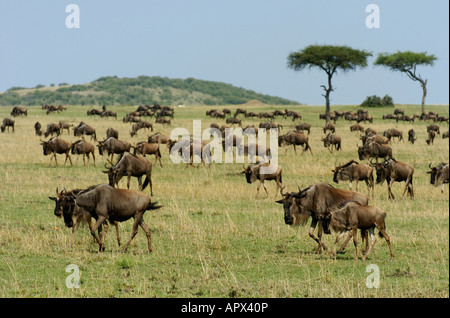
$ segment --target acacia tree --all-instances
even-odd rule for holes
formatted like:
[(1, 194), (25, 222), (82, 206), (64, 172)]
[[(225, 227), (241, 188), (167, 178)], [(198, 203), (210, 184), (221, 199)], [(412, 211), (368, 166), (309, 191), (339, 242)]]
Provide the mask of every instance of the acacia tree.
[(345, 72), (352, 70), (356, 70), (358, 67), (363, 68), (367, 66), (367, 58), (372, 55), (370, 52), (354, 49), (347, 46), (315, 45), (311, 45), (298, 52), (293, 52), (289, 54), (287, 64), (288, 67), (296, 71), (300, 71), (306, 68), (318, 68), (322, 70), (327, 74), (328, 80), (328, 86), (321, 85), (325, 92), (326, 93), (321, 95), (324, 96), (326, 101), (326, 121), (329, 122), (330, 118), (330, 93), (334, 90), (332, 84), (332, 77), (336, 74), (338, 70)]
[(433, 55), (429, 55), (425, 52), (417, 53), (409, 51), (399, 52), (391, 54), (385, 53), (379, 54), (374, 64), (387, 67), (393, 71), (399, 71), (406, 74), (411, 79), (419, 82), (422, 88), (423, 92), (421, 105), (422, 109), (422, 113), (425, 113), (425, 100), (427, 92), (426, 86), (427, 84), (427, 79), (424, 80), (416, 71), (417, 66), (433, 66), (434, 62), (437, 58)]

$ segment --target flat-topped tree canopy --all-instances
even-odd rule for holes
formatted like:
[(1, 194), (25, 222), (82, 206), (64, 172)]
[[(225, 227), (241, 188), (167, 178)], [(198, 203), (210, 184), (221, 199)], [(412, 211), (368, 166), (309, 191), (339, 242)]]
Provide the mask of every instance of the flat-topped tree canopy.
[(367, 58), (373, 54), (364, 50), (353, 49), (347, 46), (325, 45), (311, 45), (298, 52), (293, 52), (289, 54), (287, 64), (288, 67), (296, 71), (300, 71), (306, 68), (310, 69), (314, 68), (318, 68), (322, 70), (327, 74), (328, 80), (328, 86), (321, 85), (325, 92), (324, 96), (326, 100), (326, 120), (329, 122), (330, 105), (329, 96), (333, 89), (331, 81), (333, 76), (338, 70), (345, 72), (362, 68), (367, 67)]
[(399, 52), (391, 54), (389, 53), (380, 53), (374, 63), (376, 65), (384, 66), (388, 68), (393, 71), (399, 71), (406, 74), (409, 78), (420, 83), (423, 91), (422, 100), (422, 113), (425, 113), (425, 100), (427, 92), (426, 86), (427, 84), (427, 79), (423, 79), (417, 72), (417, 66), (434, 66), (434, 61), (438, 60), (436, 56), (432, 54), (427, 54), (427, 52), (422, 52), (418, 53), (409, 51)]

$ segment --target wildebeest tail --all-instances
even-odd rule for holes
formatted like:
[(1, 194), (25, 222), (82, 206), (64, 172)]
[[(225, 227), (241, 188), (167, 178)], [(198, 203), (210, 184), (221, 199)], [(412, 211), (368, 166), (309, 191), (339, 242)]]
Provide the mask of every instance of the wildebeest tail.
[(161, 208), (164, 206), (158, 205), (158, 202), (150, 202), (150, 203), (146, 210), (156, 210)]
[(142, 191), (146, 188), (149, 183), (149, 179), (146, 175), (146, 177), (142, 186), (141, 192)]

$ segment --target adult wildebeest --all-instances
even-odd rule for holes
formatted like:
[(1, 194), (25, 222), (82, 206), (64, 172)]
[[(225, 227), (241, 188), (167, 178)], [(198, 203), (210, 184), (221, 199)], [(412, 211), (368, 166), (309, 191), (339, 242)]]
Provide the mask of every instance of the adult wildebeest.
[(49, 123), (47, 126), (47, 128), (44, 134), (44, 137), (48, 137), (49, 135), (53, 136), (54, 132), (58, 138), (58, 135), (59, 137), (61, 131), (61, 127), (59, 123)]
[(377, 239), (374, 234), (375, 227), (378, 228), (380, 236), (385, 238), (390, 250), (391, 260), (395, 257), (390, 243), (390, 239), (386, 231), (385, 219), (386, 217), (386, 212), (377, 207), (371, 206), (363, 206), (356, 202), (347, 201), (330, 208), (325, 214), (323, 221), (324, 232), (329, 235), (330, 231), (330, 226), (335, 232), (339, 233), (336, 238), (332, 255), (335, 259), (336, 253), (337, 243), (347, 231), (351, 231), (348, 238), (349, 240), (352, 235), (355, 248), (355, 260), (359, 260), (359, 252), (357, 244), (357, 229), (368, 230), (371, 238), (371, 243), (362, 259), (363, 261), (366, 260)]
[(417, 140), (415, 137), (415, 133), (414, 129), (410, 129), (408, 132), (408, 142), (411, 142), (413, 145), (416, 139)]
[(307, 123), (302, 123), (300, 124), (296, 126), (295, 125), (296, 131), (302, 131), (306, 130), (308, 133), (309, 136), (310, 132), (311, 125)]
[(18, 106), (14, 106), (10, 114), (14, 117), (20, 116), (21, 115), (25, 115), (23, 116), (27, 117), (27, 109), (24, 107)]
[(449, 138), (449, 131), (446, 132), (445, 131), (442, 135), (442, 138), (445, 139), (445, 138)]
[(119, 136), (118, 130), (115, 129), (110, 127), (110, 128), (107, 129), (106, 134), (106, 139), (111, 138), (109, 137), (113, 137), (117, 139), (118, 139), (118, 134)]
[(61, 135), (63, 131), (65, 128), (70, 136), (70, 130), (71, 124), (67, 122), (63, 121), (59, 121), (60, 129), (60, 131)]
[(332, 171), (334, 173), (333, 180), (335, 183), (339, 183), (339, 181), (349, 181), (349, 186), (351, 190), (352, 186), (352, 182), (355, 181), (356, 183), (355, 189), (358, 191), (358, 181), (365, 181), (366, 185), (367, 185), (369, 194), (370, 194), (370, 188), (372, 188), (372, 199), (374, 195), (374, 187), (373, 168), (368, 165), (360, 164), (353, 160), (352, 160), (343, 165), (336, 166)]
[(118, 140), (113, 137), (111, 137), (103, 141), (99, 141), (97, 146), (99, 151), (99, 154), (102, 155), (104, 151), (107, 152), (107, 156), (111, 156), (110, 162), (111, 161), (112, 162), (114, 154), (121, 154), (126, 151), (129, 152), (131, 147), (130, 143), (126, 141)]
[(171, 120), (169, 119), (164, 118), (160, 117), (158, 119), (157, 117), (155, 122), (158, 123), (165, 125), (168, 124), (166, 125), (171, 125)]
[(8, 118), (4, 118), (3, 121), (1, 128), (1, 132), (5, 132), (5, 128), (7, 128), (9, 133), (9, 128), (12, 127), (12, 130), (13, 134), (15, 130), (14, 127), (15, 121), (12, 119)]
[(145, 155), (155, 155), (155, 166), (159, 160), (160, 164), (160, 167), (162, 167), (161, 158), (160, 146), (160, 142), (156, 143), (140, 142), (135, 147), (131, 146), (134, 150), (134, 155), (139, 154), (143, 155), (145, 158)]
[(367, 145), (360, 146), (358, 147), (358, 151), (359, 159), (362, 160), (366, 158), (376, 158), (376, 162), (378, 163), (378, 158), (385, 158), (387, 157), (392, 158), (392, 148), (386, 145), (382, 145), (376, 142), (372, 142)]
[[(119, 182), (123, 176), (127, 176), (127, 189), (131, 188), (130, 187), (130, 180), (132, 176), (138, 178), (139, 190), (143, 191), (148, 184), (150, 187), (150, 193), (153, 197), (152, 186), (151, 174), (152, 168), (152, 163), (144, 157), (139, 157), (128, 152), (124, 152), (119, 158), (117, 162), (114, 166), (108, 167), (104, 166), (109, 170), (103, 171), (103, 172), (108, 174), (109, 184), (114, 187), (116, 184), (117, 188)], [(146, 176), (143, 185), (142, 182), (142, 176)]]
[(434, 131), (438, 134), (440, 134), (440, 127), (437, 125), (434, 124), (427, 126), (427, 132)]
[(326, 137), (321, 139), (321, 141), (323, 141), (325, 147), (332, 153), (333, 149), (333, 145), (336, 151), (341, 150), (341, 137), (338, 136), (332, 133), (328, 133)]
[[(311, 216), (312, 220), (309, 232), (309, 236), (318, 243), (317, 253), (321, 253), (322, 248), (326, 251), (326, 247), (322, 241), (322, 220), (329, 208), (346, 201), (354, 201), (366, 206), (369, 200), (368, 196), (359, 193), (354, 191), (337, 189), (326, 183), (318, 183), (308, 187), (302, 191), (299, 187), (299, 192), (283, 193), (283, 189), (279, 192), (283, 195), (283, 199), (275, 202), (283, 205), (284, 211), (284, 220), (286, 224), (294, 226), (299, 225), (304, 225)], [(317, 225), (319, 225), (318, 232), (318, 237), (314, 236), (314, 231)]]
[(100, 116), (102, 115), (102, 111), (97, 109), (91, 109), (87, 111), (87, 115), (89, 116), (93, 116), (97, 115)]
[(71, 147), (71, 153), (77, 155), (83, 155), (83, 160), (84, 166), (86, 166), (85, 157), (87, 156), (88, 160), (88, 164), (90, 159), (90, 154), (92, 154), (94, 166), (95, 166), (95, 146), (92, 144), (83, 140), (78, 140), (72, 144)]
[(353, 124), (355, 125), (350, 126), (350, 131), (352, 132), (359, 131), (363, 133), (364, 132), (364, 128), (363, 126), (358, 124)]
[(153, 131), (153, 127), (152, 123), (151, 123), (147, 121), (141, 121), (132, 125), (132, 130), (130, 133), (131, 137), (134, 137), (132, 136), (137, 135), (137, 131), (141, 129), (149, 129), (152, 131)]
[(113, 111), (109, 111), (107, 110), (102, 112), (101, 112), (100, 116), (102, 117), (100, 118), (107, 117), (114, 117), (117, 121), (117, 113)]
[[(302, 154), (306, 151), (308, 150), (312, 153), (310, 154), (313, 155), (311, 148), (308, 142), (309, 139), (308, 136), (302, 133), (296, 132), (290, 132), (286, 134), (278, 137), (278, 146), (280, 147), (284, 145), (293, 145), (294, 147), (295, 154), (297, 154), (296, 151), (296, 145), (300, 145), (304, 148)], [(287, 151), (287, 147), (285, 152), (286, 153)]]
[(427, 144), (430, 145), (430, 143), (434, 144), (434, 140), (436, 136), (436, 132), (434, 130), (430, 130), (429, 132), (428, 130), (428, 137), (426, 141)]
[(49, 165), (50, 167), (53, 157), (55, 160), (55, 166), (57, 166), (57, 159), (56, 154), (65, 154), (66, 156), (64, 164), (65, 167), (68, 158), (72, 167), (72, 162), (69, 152), (70, 154), (71, 147), (71, 143), (53, 136), (49, 141), (42, 141), (41, 139), (41, 144), (43, 147), (43, 153), (44, 155), (48, 155), (52, 154)]
[(274, 173), (266, 174), (262, 173), (261, 171), (265, 166), (266, 170), (269, 164), (263, 163), (259, 163), (254, 165), (250, 165), (246, 167), (242, 167), (245, 169), (241, 173), (245, 174), (247, 183), (252, 183), (257, 180), (259, 180), (259, 183), (257, 187), (257, 192), (256, 197), (258, 197), (259, 190), (262, 183), (267, 196), (268, 198), (268, 192), (266, 187), (264, 181), (268, 181), (272, 180), (276, 181), (277, 187), (275, 195), (275, 199), (278, 193), (278, 188), (281, 189), (282, 181), (282, 169), (279, 165)]
[(148, 143), (157, 143), (166, 144), (168, 145), (170, 139), (169, 136), (166, 135), (159, 132), (158, 132), (153, 135), (148, 137)]
[(88, 125), (83, 122), (80, 122), (80, 124), (78, 126), (74, 127), (74, 136), (83, 136), (84, 139), (84, 135), (89, 135), (91, 136), (91, 140), (94, 139), (94, 141), (97, 141), (96, 136), (96, 130), (92, 127)]
[(442, 184), (441, 193), (445, 192), (444, 191), (444, 187), (445, 183), (449, 183), (449, 163), (442, 163), (435, 167), (431, 167), (431, 163), (428, 167), (432, 170), (427, 172), (430, 176), (430, 183), (437, 187), (438, 186)]
[(242, 123), (240, 119), (233, 117), (229, 118), (226, 121), (227, 124), (235, 125), (236, 124), (240, 126), (242, 126)]
[(392, 128), (383, 132), (383, 136), (387, 138), (390, 144), (391, 140), (391, 138), (395, 137), (398, 138), (398, 141), (403, 140), (403, 136), (402, 131), (398, 130), (394, 128)]
[(139, 225), (146, 233), (148, 244), (148, 252), (152, 252), (150, 230), (144, 221), (143, 216), (146, 210), (153, 210), (161, 208), (156, 202), (152, 203), (150, 197), (140, 192), (114, 188), (106, 184), (100, 184), (89, 188), (77, 194), (63, 195), (60, 200), (63, 205), (67, 207), (63, 209), (63, 215), (66, 226), (70, 227), (74, 224), (72, 220), (73, 212), (75, 207), (80, 207), (88, 211), (90, 215), (98, 220), (91, 229), (91, 233), (99, 245), (99, 251), (104, 251), (105, 247), (104, 242), (104, 236), (101, 241), (95, 231), (107, 220), (111, 222), (123, 222), (133, 217), (134, 221), (131, 236), (129, 240), (125, 245), (122, 251), (125, 253), (130, 243), (137, 233)]
[[(74, 206), (72, 213), (72, 234), (71, 239), (70, 246), (73, 246), (74, 236), (76, 230), (80, 224), (88, 224), (90, 231), (92, 228), (92, 220), (93, 216), (89, 212), (83, 208), (78, 206)], [(70, 208), (70, 205), (60, 199), (65, 195), (76, 195), (85, 189), (76, 189), (68, 191), (64, 189), (59, 192), (57, 187), (56, 189), (56, 197), (49, 197), (50, 200), (55, 201), (54, 215), (58, 217), (62, 217), (64, 209)], [(119, 246), (121, 245), (119, 231), (118, 227), (118, 223), (115, 221), (110, 223), (115, 225), (116, 231), (117, 241)], [(108, 225), (106, 221), (102, 224), (105, 226), (105, 230), (104, 235), (106, 235), (108, 229)], [(98, 231), (99, 237), (102, 230), (102, 225), (100, 225)]]
[(361, 139), (363, 143), (363, 145), (367, 145), (372, 142), (377, 142), (377, 143), (382, 145), (386, 145), (389, 143), (389, 139), (386, 137), (375, 134), (369, 133), (364, 136), (361, 136)]
[(37, 136), (41, 136), (42, 135), (41, 126), (40, 122), (36, 122), (34, 126), (35, 132), (35, 133)]
[(376, 182), (380, 184), (385, 180), (386, 180), (388, 187), (388, 198), (396, 199), (393, 194), (391, 188), (394, 182), (401, 182), (405, 181), (406, 183), (402, 196), (403, 197), (407, 189), (410, 197), (412, 199), (414, 198), (413, 185), (413, 180), (414, 168), (410, 164), (401, 162), (391, 158), (386, 160), (382, 163), (370, 164), (375, 167), (377, 176)]
[(246, 115), (246, 111), (245, 109), (237, 108), (235, 112), (233, 117), (235, 118), (240, 114), (244, 114), (244, 116)]
[(335, 133), (336, 128), (335, 125), (329, 122), (324, 126), (323, 130), (324, 134), (328, 131), (332, 131), (330, 132)]

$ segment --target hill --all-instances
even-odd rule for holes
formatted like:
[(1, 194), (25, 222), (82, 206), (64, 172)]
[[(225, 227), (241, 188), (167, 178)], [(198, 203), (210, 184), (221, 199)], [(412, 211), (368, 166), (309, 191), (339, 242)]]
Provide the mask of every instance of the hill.
[(279, 105), (299, 105), (299, 102), (262, 94), (221, 82), (208, 81), (191, 78), (183, 79), (173, 79), (162, 77), (139, 76), (135, 78), (119, 78), (115, 76), (106, 76), (85, 84), (69, 85), (65, 83), (49, 87), (38, 85), (34, 88), (13, 87), (0, 95), (0, 105), (5, 106), (23, 105), (28, 106), (50, 104), (93, 105), (139, 105), (156, 103), (170, 105), (232, 105), (243, 104), (255, 100), (266, 104)]

